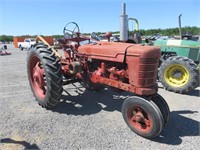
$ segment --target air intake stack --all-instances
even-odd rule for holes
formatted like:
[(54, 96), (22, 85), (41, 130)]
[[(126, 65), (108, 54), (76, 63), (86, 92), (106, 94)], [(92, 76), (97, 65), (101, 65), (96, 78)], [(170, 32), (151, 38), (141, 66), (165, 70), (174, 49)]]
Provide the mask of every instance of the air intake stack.
[(124, 42), (128, 40), (128, 15), (126, 15), (126, 5), (124, 2), (122, 5), (122, 15), (120, 17), (120, 41), (123, 41)]

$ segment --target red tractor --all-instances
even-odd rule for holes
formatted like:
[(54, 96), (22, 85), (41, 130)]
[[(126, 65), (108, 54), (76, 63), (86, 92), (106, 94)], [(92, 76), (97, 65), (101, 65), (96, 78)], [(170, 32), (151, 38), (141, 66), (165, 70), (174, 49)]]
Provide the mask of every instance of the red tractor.
[(67, 80), (68, 84), (73, 82), (82, 81), (86, 89), (97, 90), (105, 86), (108, 86), (115, 90), (122, 91), (127, 91), (132, 93), (136, 96), (131, 96), (125, 100), (122, 106), (122, 111), (123, 117), (130, 129), (139, 135), (146, 138), (152, 138), (158, 136), (167, 123), (169, 118), (169, 108), (164, 98), (157, 94), (158, 89), (156, 81), (158, 64), (159, 64), (160, 52), (159, 48), (151, 46), (144, 46), (137, 44), (133, 44), (118, 42), (110, 42), (96, 41), (80, 34), (78, 24), (71, 22), (64, 27), (64, 39), (59, 41), (63, 47), (65, 57), (64, 60), (59, 53), (51, 47), (40, 36), (36, 38), (37, 43), (32, 47), (28, 54), (27, 61), (27, 69), (29, 82), (34, 96), (41, 106), (47, 108), (51, 108), (60, 102), (60, 98), (62, 94), (64, 82), (63, 79)]

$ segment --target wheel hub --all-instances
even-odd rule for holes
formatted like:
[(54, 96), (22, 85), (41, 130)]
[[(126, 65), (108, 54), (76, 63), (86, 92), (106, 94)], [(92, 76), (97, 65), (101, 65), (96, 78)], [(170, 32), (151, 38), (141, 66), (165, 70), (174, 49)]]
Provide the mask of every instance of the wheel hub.
[[(133, 121), (138, 122), (138, 123), (144, 120), (144, 117), (142, 113), (141, 112), (137, 112), (133, 117)], [(133, 114), (134, 114), (134, 113), (133, 112)]]
[(175, 64), (168, 66), (165, 71), (164, 74), (165, 81), (171, 86), (176, 87), (180, 87), (186, 85), (189, 80), (190, 76), (188, 70), (182, 65), (178, 64)]
[(173, 76), (175, 77), (173, 78), (181, 78), (182, 77), (182, 73), (180, 72), (175, 72)]
[[(43, 99), (45, 97), (46, 91), (45, 87), (46, 85), (44, 78), (44, 69), (41, 67), (40, 62), (37, 58), (37, 60), (37, 61), (33, 67), (32, 70), (32, 82), (33, 88), (35, 92), (35, 93), (39, 98)], [(35, 59), (32, 60), (35, 60), (35, 62), (36, 60), (36, 59)]]
[(136, 128), (138, 128), (136, 129), (142, 132), (148, 132), (150, 129), (152, 125), (150, 120), (150, 116), (145, 111), (139, 107), (135, 108), (132, 109), (134, 110), (129, 110), (129, 120), (130, 124)]
[(33, 82), (39, 87), (41, 88), (46, 85), (45, 84), (43, 77), (44, 73), (43, 69), (39, 68), (38, 65), (36, 65), (33, 70)]

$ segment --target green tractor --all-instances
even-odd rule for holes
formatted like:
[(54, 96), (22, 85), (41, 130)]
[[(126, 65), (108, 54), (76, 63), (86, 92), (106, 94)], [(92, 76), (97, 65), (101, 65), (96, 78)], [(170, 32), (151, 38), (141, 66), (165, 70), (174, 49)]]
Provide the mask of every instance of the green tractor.
[(158, 39), (153, 43), (154, 46), (158, 46), (161, 50), (161, 61), (158, 73), (158, 77), (160, 82), (162, 83), (166, 90), (167, 90), (179, 93), (186, 93), (198, 87), (199, 85), (199, 77), (200, 55), (200, 42), (196, 41), (192, 41), (192, 36), (189, 34), (182, 34), (181, 29), (181, 14), (179, 17), (179, 25), (180, 39), (177, 40), (175, 39), (170, 40)]
[(166, 90), (167, 90), (179, 93), (186, 93), (194, 89), (199, 86), (199, 73), (198, 66), (200, 62), (200, 42), (188, 40), (159, 40), (159, 39), (154, 42), (154, 46), (156, 46), (160, 47), (161, 51), (161, 62), (158, 73), (158, 77), (160, 82), (162, 83)]
[[(167, 40), (159, 38), (159, 34), (151, 37), (144, 42), (141, 40), (141, 36), (139, 31), (139, 27), (138, 20), (134, 18), (128, 18), (128, 15), (126, 15), (126, 6), (123, 2), (122, 9), (122, 14), (120, 17), (120, 41), (126, 42), (130, 43), (141, 44), (141, 43), (150, 45), (157, 46), (161, 49), (161, 54), (160, 65), (158, 71), (158, 79), (162, 84), (166, 90), (178, 93), (187, 93), (192, 90), (193, 90), (199, 86), (199, 72), (198, 68), (200, 67), (200, 42), (190, 40), (192, 39), (190, 35), (185, 35), (181, 33), (181, 14), (179, 17), (179, 25), (180, 39), (178, 40), (175, 39), (171, 40)], [(136, 24), (135, 33), (129, 31), (129, 21), (135, 21)]]

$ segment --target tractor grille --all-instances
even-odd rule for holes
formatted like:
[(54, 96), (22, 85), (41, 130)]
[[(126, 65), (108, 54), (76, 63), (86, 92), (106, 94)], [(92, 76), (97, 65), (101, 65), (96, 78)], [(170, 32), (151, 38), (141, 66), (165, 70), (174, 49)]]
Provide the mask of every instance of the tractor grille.
[(157, 69), (159, 61), (158, 59), (152, 58), (140, 58), (140, 63), (138, 77), (139, 77), (138, 80), (138, 84), (141, 86), (145, 86), (145, 87), (154, 85), (155, 81), (156, 81), (157, 73)]
[(143, 64), (154, 64), (158, 62), (158, 60), (154, 58), (140, 58), (140, 63)]

